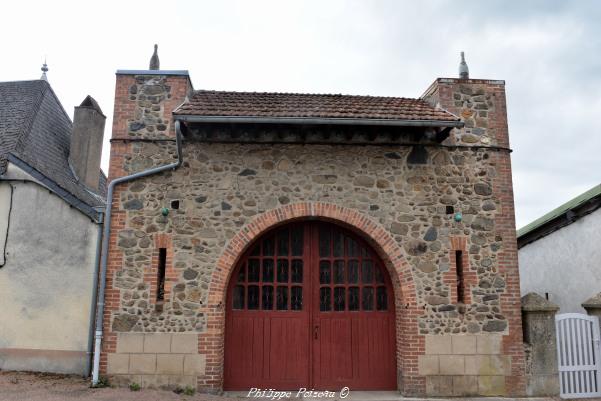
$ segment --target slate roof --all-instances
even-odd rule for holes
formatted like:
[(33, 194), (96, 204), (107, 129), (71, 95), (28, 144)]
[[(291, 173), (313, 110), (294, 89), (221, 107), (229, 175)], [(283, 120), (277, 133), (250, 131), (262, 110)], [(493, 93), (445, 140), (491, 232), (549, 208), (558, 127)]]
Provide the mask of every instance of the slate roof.
[(53, 189), (60, 196), (92, 217), (91, 208), (105, 206), (106, 177), (101, 171), (98, 191), (93, 192), (78, 181), (71, 169), (68, 160), (72, 123), (47, 81), (41, 80), (27, 81), (0, 82), (0, 175), (5, 173), (8, 161), (13, 162)]
[(393, 120), (440, 122), (455, 122), (460, 121), (458, 117), (442, 109), (433, 107), (422, 99), (394, 97), (361, 96), (332, 94), (265, 93), (257, 92), (237, 92), (198, 90), (193, 92), (191, 97), (174, 111), (174, 115), (192, 116), (250, 117), (263, 118), (295, 118)]

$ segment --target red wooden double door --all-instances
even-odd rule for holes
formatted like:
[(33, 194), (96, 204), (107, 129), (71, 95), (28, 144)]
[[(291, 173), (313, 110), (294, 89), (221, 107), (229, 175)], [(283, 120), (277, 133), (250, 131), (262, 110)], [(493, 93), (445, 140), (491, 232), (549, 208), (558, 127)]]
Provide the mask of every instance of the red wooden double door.
[(337, 390), (347, 385), (352, 390), (391, 390), (396, 388), (396, 362), (394, 296), (389, 277), (381, 261), (367, 244), (351, 233), (333, 224), (318, 222), (294, 223), (277, 229), (257, 241), (243, 257), (233, 274), (228, 289), (226, 320), (224, 388), (228, 390), (242, 390), (251, 388), (296, 389), (300, 387)]

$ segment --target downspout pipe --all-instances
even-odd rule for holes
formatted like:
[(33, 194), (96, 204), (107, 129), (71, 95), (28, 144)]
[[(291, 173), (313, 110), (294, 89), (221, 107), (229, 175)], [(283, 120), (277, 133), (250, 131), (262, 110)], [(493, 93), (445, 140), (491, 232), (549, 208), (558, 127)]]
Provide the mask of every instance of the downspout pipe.
[(102, 244), (102, 239), (104, 215), (104, 208), (97, 208), (98, 213), (97, 232), (97, 239), (94, 266), (92, 297), (90, 316), (89, 330), (86, 354), (84, 377), (89, 377), (91, 373), (94, 338), (95, 318), (94, 314), (95, 310), (95, 301), (97, 300), (98, 288), (98, 282), (100, 266), (100, 260)]
[(97, 385), (99, 380), (100, 354), (103, 332), (103, 321), (105, 302), (105, 291), (107, 272), (108, 253), (110, 233), (112, 205), (114, 190), (117, 185), (126, 182), (128, 182), (169, 170), (174, 170), (181, 166), (183, 160), (182, 151), (182, 134), (179, 120), (175, 120), (176, 141), (177, 151), (177, 161), (166, 165), (152, 168), (133, 174), (115, 179), (110, 182), (107, 192), (107, 200), (104, 223), (101, 257), (101, 263), (97, 303), (96, 307), (95, 338), (92, 377), (92, 386)]

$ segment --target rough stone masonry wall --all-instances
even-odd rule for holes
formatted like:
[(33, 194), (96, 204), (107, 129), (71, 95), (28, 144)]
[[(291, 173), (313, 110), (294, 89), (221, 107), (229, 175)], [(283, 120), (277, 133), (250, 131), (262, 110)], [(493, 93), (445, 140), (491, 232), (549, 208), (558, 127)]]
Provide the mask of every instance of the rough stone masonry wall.
[[(123, 188), (118, 186), (115, 191), (111, 227), (104, 318), (104, 334), (101, 357), (101, 373), (109, 375), (116, 383), (136, 382), (145, 386), (176, 386), (193, 385), (205, 372), (206, 357), (198, 352), (198, 335), (169, 336), (169, 341), (163, 339), (163, 344), (170, 343), (159, 351), (149, 351), (145, 333), (130, 337), (123, 335), (131, 330), (131, 326), (127, 319), (112, 321), (113, 311), (123, 306), (139, 302), (136, 294), (130, 298), (113, 284), (115, 272), (129, 269), (133, 261), (124, 258), (117, 248), (116, 238), (125, 226), (126, 215), (118, 199)], [(169, 115), (193, 89), (187, 75), (139, 75), (117, 74), (109, 172), (109, 180), (149, 168), (146, 158), (132, 159), (133, 147), (147, 152), (154, 151), (160, 153), (163, 159), (157, 165), (173, 161), (176, 156), (174, 125)], [(171, 266), (173, 254), (169, 239), (157, 233), (154, 237), (153, 248), (168, 247), (167, 264)], [(197, 362), (193, 371), (182, 361), (181, 370), (169, 369), (165, 365), (179, 357)], [(156, 287), (156, 260), (152, 260), (155, 271), (146, 270), (144, 281)], [(181, 351), (191, 340), (196, 343), (196, 353)], [(132, 140), (140, 140), (153, 142), (132, 142)], [(142, 240), (139, 245), (145, 246)]]
[[(419, 324), (421, 333), (460, 333), (503, 332), (508, 324), (499, 307), (499, 296), (504, 291), (505, 280), (497, 271), (496, 256), (502, 246), (494, 231), (494, 221), (498, 206), (491, 192), (491, 178), (494, 168), (486, 151), (438, 151), (429, 166), (408, 166), (405, 160), (409, 150), (371, 147), (281, 145), (187, 144), (184, 153), (187, 166), (173, 173), (135, 182), (120, 194), (120, 207), (127, 212), (125, 227), (119, 232), (117, 246), (124, 253), (126, 268), (116, 272), (113, 285), (121, 290), (122, 302), (120, 310), (113, 316), (113, 326), (121, 330), (150, 331), (203, 331), (203, 317), (194, 313), (206, 299), (210, 277), (226, 243), (254, 216), (283, 205), (309, 201), (328, 202), (359, 210), (389, 230), (406, 252), (408, 262), (412, 265), (418, 300), (425, 310)], [(166, 233), (172, 237), (174, 252), (173, 268), (177, 273), (171, 296), (161, 313), (155, 312), (149, 286), (144, 280), (144, 274), (153, 259), (155, 233)], [(451, 271), (451, 237), (465, 237), (465, 250), (469, 253), (470, 267), (478, 272), (470, 292), (472, 302), (465, 307), (465, 313), (459, 313), (452, 295), (456, 290), (444, 282)], [(448, 204), (463, 212), (463, 222), (453, 222), (453, 214), (445, 214)], [(179, 200), (182, 206), (165, 217), (160, 212), (162, 207), (169, 207), (172, 200)], [(132, 160), (146, 157), (141, 153), (134, 153)], [(151, 158), (161, 159), (161, 155), (155, 153)], [(479, 165), (477, 169), (464, 167)]]
[[(434, 105), (438, 105), (460, 117), (465, 123), (465, 129), (455, 130), (446, 143), (450, 145), (463, 145), (493, 147), (509, 149), (509, 141), (504, 81), (493, 80), (438, 78), (425, 93), (423, 97)], [(496, 256), (499, 270), (506, 279), (505, 291), (500, 298), (500, 304), (509, 324), (508, 330), (502, 341), (502, 353), (511, 356), (511, 365), (512, 375), (506, 378), (507, 392), (512, 395), (525, 394), (524, 357), (521, 314), (519, 306), (520, 302), (520, 291), (513, 191), (510, 154), (506, 151), (500, 151), (493, 154), (496, 171), (496, 177), (493, 184), (493, 194), (499, 201), (500, 209), (495, 222), (495, 231), (502, 240), (503, 247)]]
[[(519, 318), (519, 283), (516, 297), (517, 265), (515, 260), (515, 234), (509, 231), (513, 223), (513, 205), (508, 155), (502, 151), (472, 148), (429, 148), (428, 164), (408, 165), (406, 160), (410, 149), (377, 146), (212, 144), (187, 142), (184, 146), (184, 165), (176, 171), (150, 177), (121, 186), (115, 195), (107, 292), (106, 335), (103, 360), (104, 371), (111, 372), (111, 360), (120, 348), (117, 333), (198, 333), (202, 336), (223, 330), (210, 324), (208, 290), (220, 259), (230, 240), (258, 215), (280, 207), (302, 203), (331, 204), (350, 209), (384, 228), (403, 251), (415, 290), (410, 303), (418, 319), (409, 321), (416, 325), (415, 348), (410, 354), (403, 355), (402, 391), (415, 394), (521, 394), (519, 378), (523, 371), (522, 345), (516, 334), (515, 307)], [(501, 369), (481, 376), (495, 376), (495, 392), (482, 389), (487, 382), (474, 373), (479, 391), (469, 383), (461, 390), (441, 391), (441, 383), (448, 381), (443, 370), (418, 366), (418, 355), (425, 354), (440, 361), (452, 355), (466, 355), (430, 347), (432, 335), (445, 341), (463, 336), (466, 342), (489, 337), (495, 333), (500, 345), (493, 354), (503, 361)], [(174, 143), (135, 143), (113, 141), (111, 177), (170, 162), (175, 154)], [(135, 124), (143, 114), (140, 109), (145, 108), (133, 94), (146, 92), (145, 81), (139, 77), (122, 77), (116, 88), (125, 92), (128, 100), (116, 99), (116, 110), (122, 102), (136, 119), (114, 129), (113, 137), (138, 136), (144, 129), (151, 138), (156, 133)], [(207, 353), (206, 377), (197, 379), (205, 387), (219, 388), (223, 366), (218, 354), (208, 350), (219, 340), (199, 341), (199, 354)], [(156, 307), (154, 291), (156, 284), (156, 247), (161, 244), (168, 249), (166, 297), (161, 309)], [(458, 307), (454, 266), (455, 250), (463, 250), (467, 286), (465, 307)], [(163, 82), (163, 100), (175, 89), (181, 94), (187, 92), (185, 85)], [(169, 207), (174, 200), (180, 201), (180, 208), (163, 217), (161, 207)], [(455, 222), (447, 206), (463, 214), (462, 222)], [(173, 138), (172, 129), (166, 128), (167, 136)], [(442, 91), (435, 95), (442, 99), (447, 95)], [(494, 121), (487, 128), (494, 133)], [(397, 314), (404, 310), (397, 303)], [(503, 147), (502, 140), (493, 141)]]

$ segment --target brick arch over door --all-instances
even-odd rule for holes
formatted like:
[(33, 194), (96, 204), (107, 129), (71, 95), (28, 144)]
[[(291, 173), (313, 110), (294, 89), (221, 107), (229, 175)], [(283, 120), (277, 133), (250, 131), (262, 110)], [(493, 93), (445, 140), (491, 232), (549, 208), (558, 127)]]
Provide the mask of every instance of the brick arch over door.
[(220, 258), (212, 275), (208, 290), (207, 305), (203, 308), (207, 321), (207, 330), (199, 335), (199, 353), (207, 355), (205, 376), (199, 378), (198, 387), (211, 391), (223, 389), (225, 310), (228, 282), (240, 258), (253, 242), (274, 227), (297, 220), (316, 219), (338, 224), (356, 233), (369, 243), (378, 254), (386, 266), (392, 282), (395, 296), (397, 367), (399, 389), (406, 394), (424, 393), (425, 389), (425, 380), (417, 375), (417, 355), (424, 353), (424, 337), (419, 335), (417, 318), (424, 312), (417, 307), (415, 286), (410, 265), (406, 261), (402, 249), (387, 230), (367, 216), (356, 210), (324, 202), (302, 202), (276, 208), (256, 216), (237, 233), (228, 243)]

